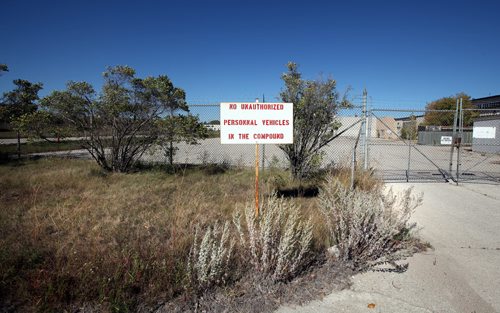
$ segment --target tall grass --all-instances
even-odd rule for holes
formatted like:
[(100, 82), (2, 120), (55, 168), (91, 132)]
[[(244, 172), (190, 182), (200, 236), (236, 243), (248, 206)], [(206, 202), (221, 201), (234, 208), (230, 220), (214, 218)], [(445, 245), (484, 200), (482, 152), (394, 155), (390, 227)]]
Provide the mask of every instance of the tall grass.
[(230, 219), (235, 204), (244, 202), (252, 198), (252, 172), (238, 171), (207, 175), (201, 170), (184, 169), (172, 175), (160, 170), (153, 170), (131, 174), (104, 174), (91, 161), (45, 159), (35, 162), (29, 162), (22, 166), (0, 166), (0, 173), (0, 268), (0, 302), (11, 300), (26, 301), (38, 309), (59, 307), (80, 301), (95, 301), (105, 304), (108, 310), (133, 307), (139, 299), (152, 299), (161, 295), (166, 300), (184, 291), (183, 282), (186, 272), (185, 263), (195, 231), (195, 223), (202, 226), (211, 224), (217, 220)]
[[(71, 305), (86, 302), (100, 305), (102, 311), (133, 311), (138, 304), (159, 299), (166, 301), (193, 290), (196, 294), (241, 278), (250, 270), (273, 282), (287, 282), (301, 273), (330, 247), (336, 245), (341, 257), (358, 265), (375, 262), (402, 247), (409, 215), (414, 207), (408, 196), (401, 198), (381, 197), (382, 185), (366, 172), (358, 174), (357, 190), (351, 191), (345, 188), (350, 185), (348, 170), (336, 169), (322, 173), (306, 183), (312, 188), (323, 186), (319, 202), (315, 197), (301, 197), (300, 193), (288, 199), (272, 196), (281, 189), (294, 189), (297, 183), (289, 180), (286, 172), (277, 168), (266, 170), (261, 193), (264, 198), (260, 216), (256, 218), (251, 203), (254, 193), (253, 171), (246, 169), (231, 169), (225, 166), (183, 167), (171, 171), (155, 168), (128, 174), (102, 172), (92, 161), (55, 159), (44, 159), (0, 167), (0, 302), (13, 310), (34, 311), (61, 311)], [(363, 237), (364, 228), (371, 230), (369, 234), (377, 237)], [(326, 175), (337, 176), (335, 181), (325, 181)], [(395, 208), (404, 208), (401, 216)]]

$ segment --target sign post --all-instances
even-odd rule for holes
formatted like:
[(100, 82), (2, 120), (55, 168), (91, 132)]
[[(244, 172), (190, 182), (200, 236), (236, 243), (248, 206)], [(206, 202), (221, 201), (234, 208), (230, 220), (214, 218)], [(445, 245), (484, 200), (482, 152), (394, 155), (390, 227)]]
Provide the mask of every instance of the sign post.
[(255, 143), (255, 217), (259, 217), (259, 145)]
[(255, 186), (256, 190), (255, 195), (255, 215), (259, 216), (259, 183), (258, 174), (259, 160), (259, 144), (293, 144), (293, 103), (233, 103), (227, 102), (220, 104), (220, 115), (221, 123), (220, 136), (221, 144), (255, 144)]
[[(255, 217), (257, 218), (259, 215), (259, 146), (257, 142), (255, 145)], [(258, 103), (260, 99), (256, 98), (256, 103)]]

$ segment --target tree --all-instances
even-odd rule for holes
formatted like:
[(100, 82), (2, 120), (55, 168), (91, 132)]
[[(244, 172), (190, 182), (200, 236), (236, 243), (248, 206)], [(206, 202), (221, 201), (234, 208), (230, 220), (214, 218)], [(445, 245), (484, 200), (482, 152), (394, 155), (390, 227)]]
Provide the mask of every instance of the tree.
[(403, 122), (403, 126), (401, 130), (401, 136), (403, 139), (412, 140), (416, 140), (418, 135), (417, 128), (417, 124), (416, 117), (412, 114), (409, 121), (405, 121)]
[(279, 145), (280, 149), (284, 151), (290, 163), (291, 171), (294, 178), (301, 179), (310, 174), (321, 162), (322, 156), (321, 149), (335, 138), (335, 131), (340, 127), (340, 123), (336, 119), (336, 115), (339, 109), (350, 105), (345, 95), (341, 97), (336, 88), (336, 81), (332, 79), (320, 80), (303, 80), (296, 64), (292, 62), (287, 64), (288, 72), (283, 74), (282, 78), (285, 84), (285, 89), (280, 93), (282, 101), (294, 103), (294, 143), (289, 145)]
[(103, 169), (110, 171), (127, 172), (157, 140), (159, 135), (158, 120), (165, 114), (184, 105), (185, 94), (182, 90), (174, 87), (167, 76), (149, 77), (142, 79), (135, 77), (135, 70), (127, 66), (108, 67), (104, 74), (104, 82), (101, 93), (97, 93), (91, 85), (85, 82), (68, 82), (66, 91), (56, 91), (42, 100), (43, 107), (50, 114), (60, 118), (75, 130), (85, 135), (83, 146)]
[[(424, 117), (424, 121), (425, 125), (442, 126), (453, 126), (454, 116), (454, 112), (456, 109), (457, 100), (462, 99), (463, 103), (462, 105), (464, 109), (473, 109), (474, 107), (471, 101), (471, 97), (464, 93), (458, 93), (454, 96), (444, 97), (437, 100), (431, 102), (426, 105), (426, 112)], [(463, 125), (467, 127), (473, 125), (473, 119), (478, 116), (478, 113), (473, 111), (464, 111), (464, 121)], [(450, 110), (450, 112), (446, 112), (432, 111), (435, 110)]]
[(9, 70), (7, 65), (5, 64), (0, 64), (0, 77), (2, 74), (2, 72), (8, 72)]
[[(16, 129), (20, 130), (20, 132), (28, 136), (28, 139), (40, 138), (50, 142), (59, 142), (61, 138), (67, 137), (75, 132), (73, 130), (60, 116), (57, 116), (45, 110), (37, 110), (37, 111), (23, 115), (16, 119), (15, 124)], [(52, 139), (55, 138), (55, 141)]]
[(150, 87), (154, 94), (154, 96), (166, 110), (168, 114), (165, 118), (157, 123), (161, 136), (158, 142), (164, 149), (170, 165), (173, 165), (173, 158), (177, 149), (174, 147), (174, 143), (177, 143), (190, 136), (186, 131), (193, 125), (194, 119), (184, 119), (175, 114), (179, 112), (190, 112), (185, 99), (186, 95), (183, 89), (174, 86), (170, 79), (166, 76), (160, 76), (156, 79), (148, 78), (144, 80), (144, 85)]
[(187, 115), (180, 115), (168, 116), (158, 122), (160, 130), (159, 143), (164, 149), (165, 153), (170, 165), (173, 165), (173, 159), (178, 148), (173, 146), (174, 143), (185, 142), (189, 144), (197, 144), (199, 139), (204, 139), (208, 137), (208, 129), (200, 122), (198, 117), (189, 114)]
[(2, 104), (0, 108), (0, 120), (11, 124), (17, 132), (17, 150), (18, 158), (20, 158), (21, 152), (21, 148), (20, 137), (21, 129), (17, 124), (18, 121), (23, 115), (32, 113), (37, 110), (37, 102), (39, 98), (38, 93), (43, 87), (43, 83), (32, 83), (26, 80), (17, 79), (12, 82), (17, 86), (12, 91), (6, 92), (3, 95)]

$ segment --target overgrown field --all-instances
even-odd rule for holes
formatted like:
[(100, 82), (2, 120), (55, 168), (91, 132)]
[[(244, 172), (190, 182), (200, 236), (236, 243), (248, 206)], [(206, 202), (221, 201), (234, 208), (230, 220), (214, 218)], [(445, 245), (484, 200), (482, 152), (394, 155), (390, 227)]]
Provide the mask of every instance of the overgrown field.
[[(319, 204), (336, 206), (336, 199), (318, 201), (315, 197), (296, 197), (277, 204), (273, 210), (266, 208), (275, 205), (265, 201), (276, 189), (287, 192), (286, 188), (302, 190), (314, 189), (324, 178), (318, 178), (305, 188), (296, 188), (287, 181), (287, 173), (277, 169), (265, 171), (262, 182), (263, 215), (269, 224), (253, 220), (250, 213), (245, 220), (244, 212), (251, 212), (254, 193), (254, 175), (250, 169), (229, 169), (218, 164), (198, 167), (180, 167), (173, 173), (160, 168), (142, 170), (128, 174), (104, 173), (91, 160), (43, 159), (20, 164), (13, 163), (0, 166), (0, 309), (39, 311), (58, 311), (73, 304), (91, 303), (103, 311), (123, 311), (134, 310), (141, 305), (199, 294), (214, 286), (229, 286), (244, 278), (250, 260), (258, 265), (262, 275), (282, 284), (292, 280), (312, 264), (317, 264), (326, 254), (326, 249), (336, 243), (336, 236), (349, 236), (349, 230), (332, 228), (324, 219), (332, 216), (331, 221), (349, 223), (347, 213), (321, 209)], [(400, 242), (406, 242), (407, 224), (396, 215), (384, 216), (384, 224), (392, 218), (397, 222), (391, 232), (374, 231), (389, 240), (377, 242), (384, 250), (369, 254), (366, 261), (375, 262), (385, 252), (391, 253), (403, 247)], [(367, 253), (358, 237), (359, 245), (347, 247), (337, 242), (336, 260), (349, 262), (351, 253), (359, 266)], [(380, 183), (365, 175), (359, 178), (359, 187), (370, 192), (380, 191)], [(217, 252), (231, 263), (220, 270), (212, 263), (204, 270), (200, 264), (216, 257)], [(257, 236), (262, 236), (261, 246), (254, 248), (245, 247)], [(283, 247), (286, 235), (298, 239), (293, 247)], [(294, 254), (303, 261), (291, 262), (282, 256)], [(360, 222), (377, 222), (373, 212)], [(242, 225), (235, 231), (235, 217), (239, 215)], [(224, 237), (224, 224), (232, 234)], [(336, 172), (346, 182), (347, 173)], [(204, 251), (207, 242), (212, 242), (210, 250)], [(209, 251), (211, 257), (202, 259)], [(264, 261), (268, 268), (260, 268)], [(278, 242), (266, 242), (270, 238)]]

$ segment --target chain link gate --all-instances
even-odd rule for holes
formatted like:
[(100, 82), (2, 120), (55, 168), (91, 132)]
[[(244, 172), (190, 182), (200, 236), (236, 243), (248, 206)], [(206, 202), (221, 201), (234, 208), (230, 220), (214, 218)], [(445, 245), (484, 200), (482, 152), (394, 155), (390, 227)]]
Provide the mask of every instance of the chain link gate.
[[(483, 139), (473, 137), (473, 125), (479, 124), (482, 120), (500, 122), (500, 116), (498, 110), (463, 109), (460, 101), (455, 110), (409, 110), (387, 109), (372, 109), (367, 114), (367, 123), (376, 127), (375, 136), (371, 138), (367, 136), (366, 143), (367, 147), (365, 159), (380, 177), (386, 181), (416, 181), (425, 182), (440, 181), (447, 182), (452, 181), (456, 183), (467, 181), (500, 182), (500, 152), (499, 125), (495, 128), (489, 124), (490, 138)], [(421, 126), (426, 115), (430, 116), (434, 115), (445, 124), (453, 126)], [(496, 128), (497, 133), (492, 135)]]

